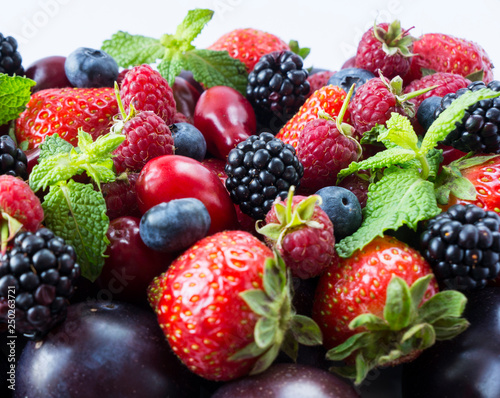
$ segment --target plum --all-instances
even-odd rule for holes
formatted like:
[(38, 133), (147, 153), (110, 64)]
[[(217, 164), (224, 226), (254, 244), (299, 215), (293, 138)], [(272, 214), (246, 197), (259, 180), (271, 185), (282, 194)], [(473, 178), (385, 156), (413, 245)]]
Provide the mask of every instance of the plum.
[(329, 372), (311, 366), (296, 364), (275, 364), (262, 374), (247, 377), (224, 385), (216, 391), (212, 398), (232, 398), (236, 397), (253, 398), (260, 398), (264, 396), (271, 398), (355, 398), (359, 396), (350, 384), (339, 377)]
[(49, 334), (45, 339), (38, 342), (28, 342), (21, 354), (16, 371), (16, 389), (13, 397), (44, 398), (128, 397), (162, 398), (167, 397), (199, 397), (199, 383), (194, 377), (180, 362), (170, 350), (156, 319), (152, 312), (127, 303), (89, 301), (76, 304), (69, 307), (66, 321)]
[(495, 287), (481, 289), (468, 293), (468, 302), (463, 316), (470, 322), (470, 327), (454, 339), (438, 342), (432, 347), (428, 349), (416, 360), (404, 366), (402, 383), (403, 389), (403, 398), (431, 398), (435, 397), (444, 398), (500, 398), (500, 289)]

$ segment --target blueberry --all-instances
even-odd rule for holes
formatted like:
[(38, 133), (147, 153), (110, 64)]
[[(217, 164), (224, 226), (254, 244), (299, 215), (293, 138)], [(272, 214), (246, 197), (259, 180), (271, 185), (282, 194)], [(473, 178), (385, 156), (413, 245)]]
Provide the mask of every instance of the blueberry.
[(369, 71), (363, 69), (357, 68), (347, 68), (339, 71), (333, 74), (328, 81), (328, 84), (341, 87), (344, 91), (348, 92), (353, 84), (356, 84), (355, 88), (353, 92), (353, 96), (354, 96), (358, 88), (369, 80), (375, 77), (375, 75)]
[(90, 48), (80, 47), (74, 51), (66, 58), (64, 66), (66, 75), (70, 83), (75, 87), (85, 88), (100, 87), (113, 87), (114, 83), (117, 79), (119, 71), (116, 61), (108, 54), (104, 51)]
[(418, 108), (416, 115), (419, 123), (426, 131), (430, 126), (435, 120), (435, 113), (436, 109), (440, 106), (442, 97), (433, 96), (428, 98), (427, 98), (422, 102)]
[(362, 221), (362, 213), (361, 206), (356, 196), (350, 191), (344, 188), (336, 186), (327, 186), (317, 191), (316, 194), (322, 198), (322, 203), (320, 206), (328, 215), (334, 227), (334, 234), (337, 242), (345, 237), (354, 233), (359, 227)]
[(177, 123), (170, 126), (170, 127), (174, 140), (175, 154), (185, 156), (196, 160), (201, 161), (205, 158), (207, 147), (206, 141), (202, 133), (194, 126), (188, 123)]
[(176, 252), (186, 249), (200, 239), (205, 237), (210, 227), (211, 221), (209, 213), (205, 206), (200, 200), (193, 198), (183, 198), (161, 203), (151, 208), (142, 216), (139, 227), (140, 236), (145, 244), (153, 250), (164, 252)]

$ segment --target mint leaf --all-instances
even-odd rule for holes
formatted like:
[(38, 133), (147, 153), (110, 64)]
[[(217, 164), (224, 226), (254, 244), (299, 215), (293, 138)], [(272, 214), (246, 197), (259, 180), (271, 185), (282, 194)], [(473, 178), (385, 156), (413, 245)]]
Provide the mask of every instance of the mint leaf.
[(10, 76), (0, 72), (0, 126), (18, 117), (24, 110), (30, 99), (31, 93), (31, 88), (36, 84), (33, 80), (19, 76)]
[(179, 75), (183, 69), (187, 69), (187, 67), (182, 53), (175, 52), (167, 49), (165, 52), (165, 56), (162, 61), (158, 65), (158, 70), (161, 75), (166, 79), (171, 87), (175, 81), (175, 77)]
[(45, 139), (39, 147), (40, 151), (38, 161), (39, 164), (43, 160), (62, 153), (68, 153), (74, 148), (72, 144), (63, 139), (62, 140), (57, 133), (46, 137)]
[(138, 35), (132, 35), (126, 32), (120, 31), (112, 35), (111, 39), (105, 40), (102, 45), (101, 49), (113, 57), (119, 66), (126, 68), (143, 64), (150, 64), (155, 62), (164, 56), (165, 49), (160, 42), (160, 40), (149, 37)]
[(455, 123), (460, 122), (464, 115), (466, 109), (480, 100), (495, 98), (500, 96), (500, 93), (486, 88), (473, 92), (468, 90), (462, 95), (453, 101), (447, 109), (442, 112), (429, 128), (423, 139), (420, 150), (422, 153), (426, 153), (437, 145), (437, 143), (445, 139), (448, 134), (456, 128)]
[(418, 138), (408, 118), (397, 113), (393, 112), (390, 119), (386, 122), (387, 130), (378, 136), (378, 141), (389, 141), (403, 148), (418, 151)]
[(181, 24), (177, 28), (175, 35), (177, 40), (186, 42), (191, 43), (201, 32), (206, 24), (212, 19), (214, 12), (208, 9), (195, 9), (188, 11), (187, 15)]
[(345, 238), (335, 246), (340, 257), (348, 257), (353, 254), (355, 250), (362, 248), (377, 236), (382, 236), (386, 230), (391, 229), (395, 230), (405, 224), (416, 230), (417, 222), (434, 217), (441, 212), (436, 203), (433, 184), (421, 178), (419, 171), (415, 168), (402, 169), (392, 166), (385, 170), (382, 178), (376, 184), (370, 184), (363, 222), (359, 229), (352, 235)]
[(70, 153), (59, 153), (50, 157), (46, 157), (35, 166), (29, 176), (29, 184), (32, 190), (36, 192), (41, 189), (46, 189), (48, 186), (56, 184), (62, 181), (66, 181), (74, 176), (82, 173), (83, 169), (78, 165), (72, 162)]
[(92, 184), (82, 184), (70, 180), (67, 184), (63, 183), (51, 186), (49, 193), (45, 196), (42, 206), (45, 214), (44, 224), (58, 236), (64, 239), (66, 243), (73, 246), (77, 255), (77, 260), (81, 268), (83, 276), (92, 281), (98, 277), (104, 264), (104, 259), (103, 255), (108, 243), (106, 235), (109, 225), (109, 220), (106, 214), (106, 203), (101, 193), (94, 190)]
[(193, 50), (184, 54), (184, 61), (187, 67), (193, 74), (194, 79), (203, 83), (208, 88), (215, 86), (223, 85), (231, 87), (243, 94), (246, 92), (247, 80), (247, 72), (243, 63), (233, 58), (225, 51), (199, 50)]
[(394, 147), (377, 153), (371, 157), (360, 162), (351, 162), (347, 168), (343, 169), (339, 172), (338, 177), (342, 178), (359, 170), (375, 170), (395, 164), (401, 164), (415, 159), (415, 151), (398, 147)]

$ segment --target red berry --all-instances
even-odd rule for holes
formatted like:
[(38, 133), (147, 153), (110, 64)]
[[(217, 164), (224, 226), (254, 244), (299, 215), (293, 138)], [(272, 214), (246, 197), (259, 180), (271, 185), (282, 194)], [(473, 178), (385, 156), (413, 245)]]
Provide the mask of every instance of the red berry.
[(144, 64), (132, 68), (124, 77), (120, 90), (120, 95), (126, 112), (128, 112), (130, 105), (133, 105), (136, 111), (152, 111), (162, 118), (168, 125), (172, 124), (173, 119), (176, 112), (176, 105), (173, 92), (166, 79), (162, 77), (160, 73), (152, 69), (149, 65)]
[(327, 71), (323, 71), (315, 73), (309, 76), (307, 79), (310, 85), (310, 89), (309, 93), (306, 98), (310, 97), (315, 91), (327, 85), (330, 78), (335, 72), (333, 71), (325, 70)]
[(138, 207), (135, 185), (139, 173), (128, 173), (120, 176), (114, 182), (106, 183), (101, 185), (101, 191), (105, 199), (107, 210), (107, 215), (110, 220), (125, 216), (141, 217), (141, 214)]

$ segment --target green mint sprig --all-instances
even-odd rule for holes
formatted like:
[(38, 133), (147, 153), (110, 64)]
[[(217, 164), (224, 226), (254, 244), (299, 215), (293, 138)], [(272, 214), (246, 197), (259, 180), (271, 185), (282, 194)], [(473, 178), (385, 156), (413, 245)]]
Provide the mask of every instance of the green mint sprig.
[(56, 134), (48, 137), (40, 146), (40, 157), (29, 178), (29, 184), (33, 191), (49, 188), (49, 192), (44, 198), (42, 205), (44, 212), (44, 225), (75, 248), (77, 260), (81, 267), (83, 276), (92, 281), (98, 277), (104, 264), (104, 253), (109, 242), (106, 236), (109, 225), (109, 220), (106, 214), (106, 204), (102, 193), (94, 189), (94, 185), (75, 182), (72, 177), (86, 172), (97, 184), (114, 181), (116, 176), (113, 170), (112, 153), (126, 138), (122, 135), (110, 133), (100, 137), (93, 141), (89, 134), (80, 130), (78, 136), (78, 146), (74, 147)]
[(203, 84), (208, 88), (219, 85), (225, 85), (233, 88), (244, 94), (246, 89), (247, 81), (247, 72), (244, 64), (240, 61), (230, 57), (227, 51), (216, 51), (204, 49), (197, 49), (191, 43), (201, 32), (206, 24), (211, 20), (214, 12), (207, 9), (195, 9), (189, 11), (182, 23), (178, 26), (175, 34), (165, 34), (159, 39), (138, 35), (133, 35), (119, 30), (110, 39), (103, 42), (102, 49), (111, 55), (119, 65), (126, 68), (137, 65), (158, 63), (157, 68), (160, 73), (168, 82), (171, 87), (174, 83), (175, 77), (179, 75), (182, 70), (188, 70), (192, 72), (195, 80)]
[(434, 148), (455, 128), (455, 124), (462, 119), (467, 108), (481, 100), (499, 97), (500, 93), (486, 88), (474, 92), (468, 91), (458, 98), (444, 111), (440, 115), (430, 127), (420, 144), (408, 118), (395, 113), (386, 124), (387, 129), (377, 137), (388, 148), (361, 162), (354, 162), (339, 173), (339, 179), (360, 170), (382, 170), (382, 177), (370, 185), (367, 198), (367, 203), (363, 211), (363, 223), (357, 231), (336, 244), (337, 253), (342, 257), (349, 257), (358, 249), (362, 248), (376, 237), (382, 235), (387, 229), (395, 230), (404, 225), (415, 230), (419, 222), (433, 217), (441, 212), (437, 204), (437, 197), (440, 193), (438, 171), (442, 156), (441, 151)]
[(0, 126), (18, 117), (20, 113), (22, 113), (30, 99), (31, 93), (31, 88), (36, 84), (34, 80), (19, 76), (10, 76), (0, 72)]

